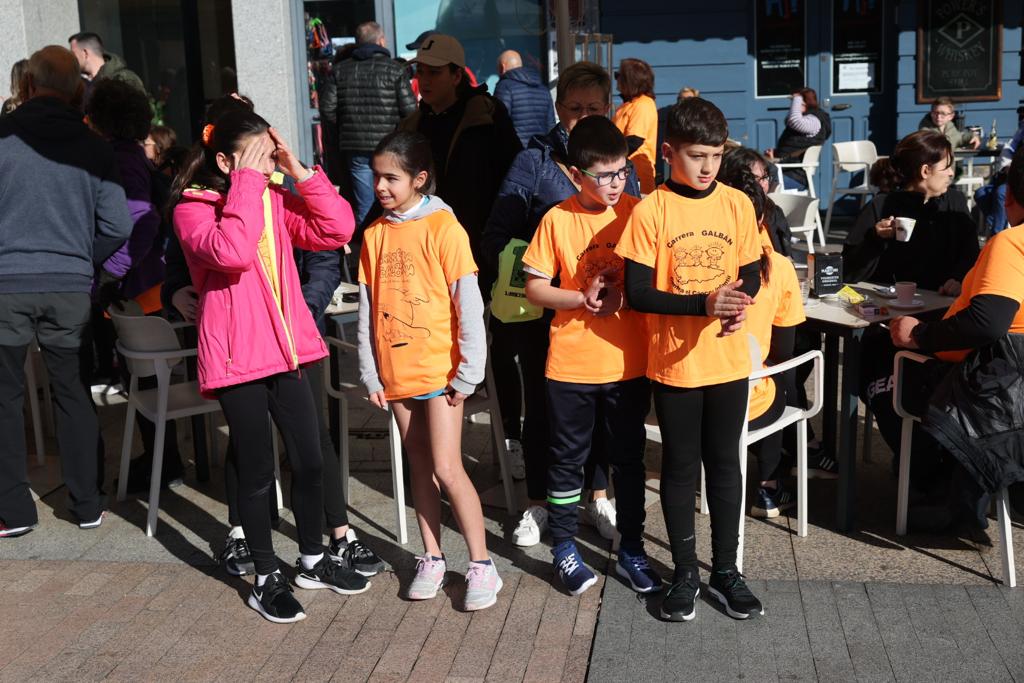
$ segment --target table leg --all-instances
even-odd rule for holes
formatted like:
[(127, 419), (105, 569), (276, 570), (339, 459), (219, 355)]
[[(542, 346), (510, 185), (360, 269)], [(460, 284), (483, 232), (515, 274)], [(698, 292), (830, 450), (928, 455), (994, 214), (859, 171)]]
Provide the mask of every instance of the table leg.
[(839, 443), (837, 454), (839, 473), (836, 522), (837, 528), (840, 532), (850, 532), (855, 522), (856, 484), (857, 418), (859, 400), (860, 364), (861, 345), (863, 333), (863, 329), (854, 329), (844, 338), (842, 384), (839, 430)]
[(823, 424), (823, 432), (821, 436), (821, 442), (824, 453), (831, 455), (836, 453), (836, 430), (837, 416), (836, 409), (838, 398), (839, 339), (837, 335), (825, 333), (824, 338), (824, 362), (825, 366), (824, 381)]

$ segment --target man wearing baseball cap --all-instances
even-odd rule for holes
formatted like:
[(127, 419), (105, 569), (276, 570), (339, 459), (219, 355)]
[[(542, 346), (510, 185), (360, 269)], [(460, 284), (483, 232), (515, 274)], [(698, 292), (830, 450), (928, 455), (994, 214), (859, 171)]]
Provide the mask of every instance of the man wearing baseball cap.
[[(434, 33), (423, 37), (414, 61), (421, 99), (419, 109), (399, 124), (399, 129), (419, 132), (431, 141), (437, 180), (437, 195), (450, 205), (469, 236), (474, 255), (480, 265), (479, 250), (481, 234), (502, 181), (521, 145), (507, 110), (501, 102), (487, 93), (486, 85), (472, 87), (466, 73), (465, 51), (457, 39), (446, 34)], [(488, 297), (493, 273), (481, 272), (480, 283)]]

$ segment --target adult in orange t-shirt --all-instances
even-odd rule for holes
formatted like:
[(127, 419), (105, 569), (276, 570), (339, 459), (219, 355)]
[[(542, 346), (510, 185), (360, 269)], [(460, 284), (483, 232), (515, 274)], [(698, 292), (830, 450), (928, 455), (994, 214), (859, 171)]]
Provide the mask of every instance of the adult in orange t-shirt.
[(698, 97), (676, 103), (668, 113), (666, 141), (661, 152), (669, 159), (672, 177), (637, 205), (615, 251), (626, 260), (626, 289), (631, 307), (648, 314), (648, 367), (663, 444), (661, 500), (675, 567), (673, 583), (661, 605), (661, 617), (675, 621), (692, 620), (700, 584), (694, 535), (695, 490), (702, 462), (705, 468), (712, 530), (712, 572), (707, 588), (735, 619), (763, 613), (761, 602), (752, 594), (736, 567), (742, 490), (738, 458), (739, 440), (746, 412), (750, 356), (744, 328), (745, 311), (760, 288), (760, 246), (756, 216), (750, 200), (740, 191), (715, 182), (729, 130), (723, 113), (711, 103)]
[(655, 166), (657, 157), (658, 113), (654, 97), (654, 74), (649, 64), (639, 59), (628, 58), (621, 60), (619, 70), (615, 73), (618, 90), (624, 102), (616, 111), (613, 120), (615, 124), (626, 137), (634, 136), (642, 139), (641, 144), (630, 157), (635, 167), (640, 186), (641, 194), (646, 195), (652, 193), (655, 187)]
[[(607, 118), (594, 116), (578, 122), (570, 135), (567, 148), (572, 180), (581, 188), (578, 194), (553, 207), (542, 219), (522, 260), (528, 276), (526, 292), (531, 302), (554, 310), (546, 370), (550, 439), (547, 502), (554, 569), (567, 591), (577, 596), (596, 582), (596, 576), (583, 562), (574, 542), (578, 527), (578, 508), (584, 485), (584, 469), (592, 448), (606, 448), (617, 498), (616, 527), (620, 535), (617, 570), (637, 592), (648, 593), (661, 589), (662, 578), (652, 569), (642, 546), (645, 515), (644, 419), (650, 406), (649, 381), (645, 378), (646, 344), (642, 334), (643, 316), (624, 306), (623, 260), (613, 252), (638, 200), (623, 193), (630, 170), (626, 157), (628, 149), (624, 136)], [(595, 426), (605, 438), (594, 440)]]

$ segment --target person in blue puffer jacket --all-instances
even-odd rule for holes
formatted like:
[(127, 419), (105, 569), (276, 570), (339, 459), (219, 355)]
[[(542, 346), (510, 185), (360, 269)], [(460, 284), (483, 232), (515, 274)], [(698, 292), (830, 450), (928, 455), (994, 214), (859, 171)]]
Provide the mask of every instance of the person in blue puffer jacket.
[(555, 118), (549, 89), (535, 69), (523, 66), (522, 59), (519, 53), (513, 50), (507, 50), (498, 57), (498, 71), (500, 78), (494, 90), (494, 96), (504, 104), (510, 114), (514, 127), (525, 149), (534, 135), (543, 135), (555, 125)]
[[(611, 78), (603, 68), (590, 62), (577, 62), (561, 73), (557, 85), (555, 106), (560, 122), (544, 135), (533, 136), (526, 149), (517, 155), (501, 186), (481, 239), (481, 265), (496, 272), (500, 253), (513, 238), (529, 243), (545, 212), (579, 191), (570, 178), (566, 156), (569, 133), (578, 121), (588, 116), (607, 116), (610, 108)], [(508, 445), (513, 478), (526, 479), (529, 505), (513, 534), (513, 542), (522, 547), (536, 545), (547, 526), (547, 480), (548, 424), (546, 409), (545, 369), (551, 311), (537, 320), (508, 324), (491, 317), (491, 361)], [(592, 459), (588, 462), (586, 484), (595, 496), (587, 507), (590, 520), (609, 540), (615, 532), (615, 510), (606, 497), (608, 466), (598, 429)], [(626, 186), (626, 193), (639, 197), (640, 191), (635, 171), (631, 170)]]

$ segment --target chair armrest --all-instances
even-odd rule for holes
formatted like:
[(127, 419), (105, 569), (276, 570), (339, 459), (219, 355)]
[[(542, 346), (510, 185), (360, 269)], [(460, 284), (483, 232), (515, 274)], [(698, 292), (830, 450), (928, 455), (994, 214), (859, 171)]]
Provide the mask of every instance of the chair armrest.
[(833, 160), (833, 169), (838, 168), (841, 166), (862, 166), (866, 169), (870, 169), (873, 164), (866, 161), (837, 161)]
[(786, 169), (784, 168), (805, 169), (813, 169), (818, 167), (819, 163), (816, 162), (812, 163), (806, 163), (799, 162), (795, 163), (775, 163), (776, 167)]
[(814, 390), (814, 399), (811, 407), (803, 411), (803, 416), (808, 419), (819, 413), (823, 405), (823, 355), (821, 351), (816, 350), (807, 352), (782, 363), (752, 372), (749, 377), (749, 381), (755, 381), (788, 371), (809, 362), (813, 363), (812, 375)]
[(333, 336), (328, 335), (324, 337), (324, 341), (330, 346), (332, 346), (340, 350), (349, 351), (354, 351), (358, 352), (358, 347), (356, 345)]
[(137, 360), (159, 360), (176, 359), (197, 356), (197, 348), (181, 349), (177, 349), (165, 351), (145, 352), (127, 350), (119, 340), (116, 344), (117, 351), (127, 358)]
[(919, 421), (921, 418), (908, 412), (903, 406), (902, 399), (902, 362), (905, 360), (923, 364), (933, 359), (931, 357), (910, 351), (904, 350), (899, 352), (894, 356), (893, 367), (893, 377), (894, 381), (893, 396), (893, 406), (895, 411), (901, 418)]
[(182, 329), (195, 326), (194, 322), (185, 321), (181, 321), (173, 322), (168, 321), (172, 329)]
[(889, 159), (889, 155), (879, 155), (876, 157), (876, 161), (877, 161), (885, 159)]

